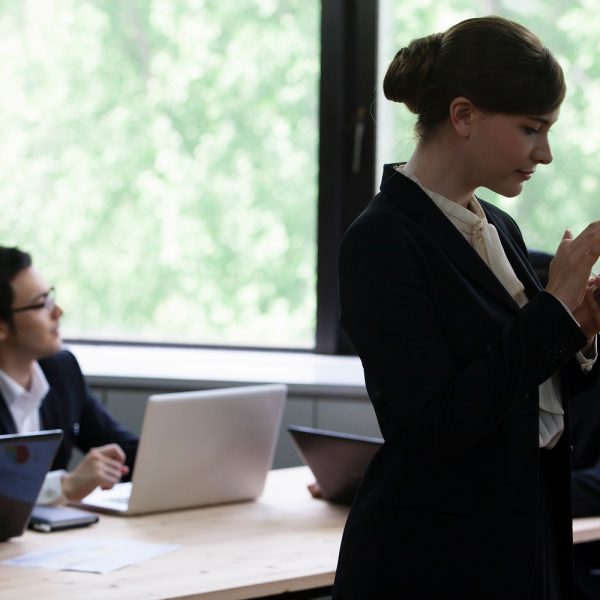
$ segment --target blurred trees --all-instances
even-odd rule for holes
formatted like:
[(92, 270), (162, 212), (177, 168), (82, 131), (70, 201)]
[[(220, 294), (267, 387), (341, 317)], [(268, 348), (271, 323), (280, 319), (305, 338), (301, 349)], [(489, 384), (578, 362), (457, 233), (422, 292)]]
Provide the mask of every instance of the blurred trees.
[(307, 347), (314, 345), (315, 305), (319, 46), (319, 2), (300, 0), (247, 0), (241, 3), (230, 0), (6, 0), (0, 3), (0, 203), (0, 244), (15, 244), (32, 252), (35, 262), (58, 289), (58, 302), (66, 309), (64, 333), (74, 337)]
[[(0, 204), (0, 244), (16, 244), (32, 252), (36, 263), (58, 289), (60, 302), (66, 310), (64, 333), (72, 337), (168, 341), (215, 344), (313, 347), (315, 316), (319, 45), (319, 3), (314, 0), (27, 0), (0, 0)], [(600, 18), (592, 0), (492, 0), (407, 3), (381, 0), (380, 78), (396, 50), (415, 37), (442, 30), (465, 17), (499, 14), (529, 26), (557, 56), (566, 71), (569, 92), (551, 136), (554, 164), (539, 169), (517, 199), (506, 199), (481, 189), (481, 196), (502, 206), (516, 218), (530, 247), (553, 252), (567, 226), (576, 234), (590, 221), (600, 218), (598, 155), (600, 136), (600, 54), (597, 34)], [(381, 99), (375, 114), (378, 124), (378, 164), (407, 158), (413, 145), (413, 116), (398, 105)]]

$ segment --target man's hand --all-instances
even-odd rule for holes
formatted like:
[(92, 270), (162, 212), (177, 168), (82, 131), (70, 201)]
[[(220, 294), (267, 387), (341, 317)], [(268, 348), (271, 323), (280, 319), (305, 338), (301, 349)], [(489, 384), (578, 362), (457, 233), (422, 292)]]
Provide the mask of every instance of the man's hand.
[(130, 470), (125, 464), (125, 454), (118, 444), (109, 444), (104, 446), (93, 448), (88, 452), (74, 470), (66, 474), (62, 479), (62, 486), (63, 494), (67, 500), (75, 501), (80, 500), (99, 486), (103, 489), (110, 489), (121, 480), (122, 476)]

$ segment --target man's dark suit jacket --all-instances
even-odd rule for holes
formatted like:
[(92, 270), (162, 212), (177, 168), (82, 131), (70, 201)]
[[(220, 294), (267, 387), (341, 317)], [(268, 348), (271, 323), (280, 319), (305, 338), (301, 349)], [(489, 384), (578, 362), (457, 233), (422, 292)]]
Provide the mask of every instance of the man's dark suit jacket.
[(573, 357), (587, 340), (557, 299), (543, 291), (528, 261), (526, 249), (517, 226), (506, 213), (482, 201), (488, 221), (496, 227), (507, 256), (530, 301), (521, 310), (476, 252), (418, 185), (386, 165), (380, 192), (346, 233), (339, 257), (340, 320), (362, 361), (366, 384), (385, 442), (368, 469), (349, 515), (343, 538), (334, 588), (335, 600), (378, 598), (489, 600), (531, 600), (536, 558), (539, 456), (542, 451), (553, 475), (550, 494), (556, 508), (563, 598), (571, 598), (570, 450), (567, 413), (564, 432), (554, 450), (538, 449), (538, 386), (559, 369), (565, 385), (585, 378)]
[[(572, 496), (574, 517), (600, 516), (600, 380), (596, 380), (595, 385), (572, 398), (570, 405), (571, 425), (573, 452)], [(600, 541), (574, 545), (574, 581), (577, 600), (597, 600), (600, 596)]]
[[(600, 516), (600, 379), (596, 379), (594, 385), (571, 398), (569, 404), (569, 414), (571, 427), (572, 457), (572, 505), (574, 517)], [(600, 541), (574, 545), (573, 551), (575, 599), (580, 600), (600, 600), (600, 573), (595, 575), (591, 572), (600, 569)], [(529, 250), (530, 260), (542, 284), (547, 285), (549, 268), (553, 255), (546, 252)]]
[[(74, 446), (85, 453), (91, 448), (114, 442), (120, 445), (126, 454), (126, 464), (133, 469), (138, 442), (138, 438), (116, 421), (94, 396), (85, 381), (76, 358), (68, 351), (64, 350), (48, 358), (41, 359), (39, 363), (48, 381), (50, 388), (40, 407), (41, 424), (43, 429), (61, 428), (65, 434), (52, 466), (52, 470), (67, 468)], [(17, 429), (4, 399), (0, 393), (0, 434), (15, 433)]]

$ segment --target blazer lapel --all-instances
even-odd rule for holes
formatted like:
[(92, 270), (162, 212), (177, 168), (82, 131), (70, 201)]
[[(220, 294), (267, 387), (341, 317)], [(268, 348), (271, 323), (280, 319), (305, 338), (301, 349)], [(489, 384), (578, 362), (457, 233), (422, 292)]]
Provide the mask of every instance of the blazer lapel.
[(9, 410), (6, 402), (3, 396), (0, 393), (0, 432), (4, 434), (10, 434), (17, 433), (16, 426)]
[(383, 182), (381, 187), (382, 191), (391, 195), (397, 207), (403, 212), (407, 214), (433, 239), (447, 257), (470, 283), (477, 285), (496, 298), (509, 308), (516, 312), (519, 308), (517, 304), (487, 265), (457, 229), (419, 186), (406, 177), (395, 171), (390, 172), (386, 167)]
[(43, 400), (40, 407), (40, 423), (43, 428), (48, 429), (61, 428), (60, 419), (56, 416), (61, 414), (61, 405), (56, 402), (56, 398), (54, 392), (51, 388)]
[[(50, 409), (50, 403), (53, 399), (53, 393), (51, 389), (42, 402), (40, 409), (40, 425), (41, 429), (47, 429), (60, 428), (60, 425), (54, 414), (60, 414), (59, 412)], [(0, 433), (10, 434), (17, 433), (17, 429), (4, 397), (0, 393)]]
[(527, 259), (523, 254), (522, 250), (515, 244), (512, 238), (505, 228), (502, 222), (498, 220), (495, 216), (487, 211), (485, 211), (488, 222), (494, 225), (498, 231), (499, 237), (507, 257), (517, 277), (523, 285), (527, 296), (530, 299), (539, 294), (542, 289)]

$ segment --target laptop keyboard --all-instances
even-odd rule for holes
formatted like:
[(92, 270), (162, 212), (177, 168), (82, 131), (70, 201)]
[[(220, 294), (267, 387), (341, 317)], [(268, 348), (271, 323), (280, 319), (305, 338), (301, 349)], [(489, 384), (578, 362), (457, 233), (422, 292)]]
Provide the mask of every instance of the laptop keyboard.
[(119, 496), (111, 498), (112, 503), (113, 502), (115, 502), (117, 503), (126, 505), (129, 501), (129, 497)]

